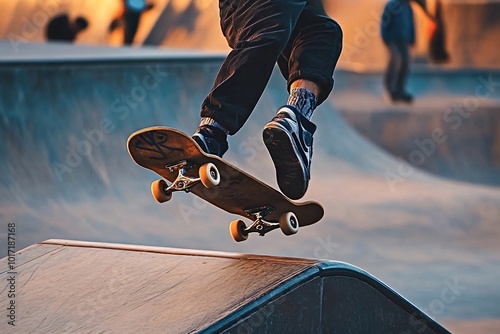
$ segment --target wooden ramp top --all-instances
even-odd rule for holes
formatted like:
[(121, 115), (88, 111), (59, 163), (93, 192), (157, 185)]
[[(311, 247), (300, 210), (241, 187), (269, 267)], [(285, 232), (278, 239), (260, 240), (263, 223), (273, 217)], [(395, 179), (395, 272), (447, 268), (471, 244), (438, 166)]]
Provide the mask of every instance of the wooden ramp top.
[[(9, 284), (0, 297), (0, 308), (5, 311), (13, 299), (16, 306), (15, 332), (61, 333), (66, 332), (151, 332), (174, 333), (239, 331), (270, 332), (288, 327), (308, 331), (320, 331), (325, 325), (324, 313), (333, 311), (332, 300), (328, 301), (323, 297), (323, 290), (328, 291), (328, 285), (322, 279), (327, 276), (346, 277), (362, 282), (382, 300), (386, 301), (388, 309), (405, 309), (402, 318), (406, 324), (408, 314), (418, 314), (429, 323), (434, 324), (432, 320), (386, 286), (362, 270), (344, 263), (313, 260), (152, 247), (59, 240), (48, 240), (15, 253), (15, 268), (9, 267), (7, 257), (0, 260), (0, 278), (3, 283), (14, 275), (16, 294), (14, 298), (8, 297)], [(15, 329), (4, 319), (0, 324), (0, 332), (5, 333)], [(336, 283), (342, 291), (347, 289)], [(332, 314), (331, 321), (338, 323)], [(443, 329), (436, 323), (434, 328)], [(349, 283), (352, 289), (359, 290)]]

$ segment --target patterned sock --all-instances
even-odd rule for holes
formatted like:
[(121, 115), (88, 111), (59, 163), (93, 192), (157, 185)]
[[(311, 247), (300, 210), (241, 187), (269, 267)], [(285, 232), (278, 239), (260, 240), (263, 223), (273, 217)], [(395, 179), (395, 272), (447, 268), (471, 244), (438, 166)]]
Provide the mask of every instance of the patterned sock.
[(288, 99), (287, 104), (294, 107), (305, 117), (309, 120), (311, 119), (314, 109), (316, 108), (317, 100), (316, 96), (310, 91), (304, 88), (293, 88), (290, 92), (289, 98)]
[(221, 130), (227, 135), (229, 132), (219, 123), (212, 118), (210, 117), (202, 117), (200, 123), (198, 127), (199, 128), (203, 126), (210, 126), (214, 128), (217, 128)]

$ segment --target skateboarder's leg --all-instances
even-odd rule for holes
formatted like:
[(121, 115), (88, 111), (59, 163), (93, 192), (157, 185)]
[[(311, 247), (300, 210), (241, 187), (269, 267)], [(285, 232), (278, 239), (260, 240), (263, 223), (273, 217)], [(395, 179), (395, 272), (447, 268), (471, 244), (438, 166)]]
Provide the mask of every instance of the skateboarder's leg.
[[(288, 89), (290, 94), (295, 87), (309, 89), (318, 99), (317, 104), (321, 104), (329, 95), (333, 86), (333, 72), (339, 58), (342, 47), (342, 31), (338, 23), (333, 20), (325, 13), (321, 0), (310, 0), (300, 16), (291, 38), (278, 61), (279, 68), (287, 81)], [(320, 90), (318, 91), (311, 91), (311, 82)]]
[(265, 126), (263, 135), (265, 143), (275, 164), (278, 183), (284, 194), (293, 199), (301, 198), (306, 192), (310, 176), (313, 137), (316, 127), (310, 120), (314, 109), (327, 98), (333, 87), (333, 72), (340, 54), (342, 46), (342, 32), (340, 26), (325, 14), (321, 1), (310, 1), (300, 16), (291, 38), (278, 61), (281, 72), (288, 81), (288, 89), (290, 93), (286, 106), (279, 109), (276, 117)]
[(213, 119), (230, 134), (236, 133), (243, 125), (248, 118), (265, 88), (278, 58), (289, 40), (294, 26), (306, 4), (306, 0), (274, 0), (266, 1), (243, 0), (239, 1), (227, 1), (221, 2), (221, 24), (222, 30), (232, 50), (223, 63), (216, 78), (212, 89), (202, 104), (201, 116)]
[[(267, 84), (277, 60), (291, 36), (294, 26), (306, 4), (307, 0), (269, 0), (265, 1), (245, 0), (238, 1), (225, 1), (220, 3), (221, 28), (232, 50), (223, 63), (218, 73), (211, 91), (203, 102), (201, 113), (202, 120), (194, 136), (195, 140), (205, 149), (220, 156), (227, 150), (227, 141), (225, 135), (234, 134), (242, 127), (255, 107)], [(209, 148), (205, 141), (212, 141), (215, 151)]]

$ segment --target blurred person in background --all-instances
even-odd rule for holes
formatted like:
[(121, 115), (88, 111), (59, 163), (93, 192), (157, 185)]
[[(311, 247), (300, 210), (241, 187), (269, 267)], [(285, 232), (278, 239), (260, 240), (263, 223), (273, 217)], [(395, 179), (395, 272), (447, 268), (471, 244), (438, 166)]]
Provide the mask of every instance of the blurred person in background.
[[(415, 44), (416, 37), (414, 17), (414, 13), (409, 0), (390, 0), (385, 6), (383, 12), (381, 22), (381, 33), (383, 41), (389, 50), (390, 56), (384, 78), (384, 85), (387, 93), (392, 102), (396, 102), (401, 101), (407, 103), (412, 103), (413, 97), (406, 89), (406, 85), (409, 72), (410, 52), (410, 47)], [(420, 5), (428, 17), (434, 20), (427, 10), (426, 0), (413, 0)]]
[(392, 102), (403, 101), (408, 103), (412, 102), (413, 98), (406, 90), (406, 83), (409, 71), (409, 62), (410, 60), (409, 49), (415, 42), (415, 28), (413, 12), (410, 4), (410, 0), (390, 0), (386, 5), (382, 14), (381, 27), (382, 38), (390, 53), (390, 57), (385, 74), (384, 80), (385, 88)]
[(74, 21), (70, 21), (68, 14), (62, 14), (57, 16), (56, 16), (50, 20), (46, 28), (46, 36), (47, 40), (52, 41), (60, 41), (73, 42), (76, 38), (79, 33), (84, 30), (88, 27), (88, 21), (83, 17), (77, 17)]
[(123, 15), (124, 25), (124, 44), (128, 45), (132, 44), (134, 39), (140, 22), (140, 18), (143, 13), (144, 12), (154, 7), (152, 4), (148, 4), (145, 0), (124, 0), (124, 11)]
[(446, 31), (442, 11), (442, 5), (441, 0), (436, 0), (435, 5), (433, 22), (430, 26), (428, 34), (429, 40), (429, 50), (430, 60), (435, 63), (440, 64), (448, 62), (450, 58), (449, 54), (446, 48)]

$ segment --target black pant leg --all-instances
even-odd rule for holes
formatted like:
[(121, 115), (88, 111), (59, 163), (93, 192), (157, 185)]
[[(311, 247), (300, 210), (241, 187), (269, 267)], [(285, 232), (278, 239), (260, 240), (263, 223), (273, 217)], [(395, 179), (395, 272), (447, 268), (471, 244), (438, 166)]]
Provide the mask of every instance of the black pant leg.
[(405, 88), (407, 79), (409, 72), (409, 46), (404, 43), (392, 43), (387, 46), (390, 52), (390, 57), (385, 74), (384, 81), (386, 89), (390, 92), (399, 94), (405, 92)]
[(410, 59), (409, 54), (409, 46), (404, 43), (400, 43), (398, 46), (401, 59), (399, 71), (398, 75), (396, 79), (396, 88), (398, 93), (404, 94), (406, 91), (406, 85), (409, 72), (409, 63)]
[(220, 0), (221, 24), (222, 30), (232, 49), (220, 68), (212, 89), (202, 104), (201, 116), (213, 118), (227, 129), (230, 134), (234, 134), (242, 127), (255, 107), (267, 84), (276, 62), (291, 36), (294, 27), (300, 15), (306, 4), (306, 0)]
[(342, 48), (342, 41), (343, 35), (340, 25), (325, 13), (321, 0), (309, 0), (305, 8), (302, 12), (296, 25), (291, 38), (283, 54), (278, 63), (281, 71), (287, 81), (288, 89), (292, 83), (298, 79), (306, 79), (315, 82), (320, 88), (320, 93), (318, 97), (318, 106), (327, 98), (331, 91), (333, 86), (333, 73), (340, 55)]
[(133, 41), (137, 31), (141, 14), (140, 12), (127, 11), (124, 16), (125, 20), (124, 35), (124, 44), (128, 45), (132, 44)]
[(333, 84), (332, 76), (342, 48), (342, 32), (339, 25), (326, 15), (321, 0), (220, 0), (221, 28), (232, 50), (223, 63), (216, 78), (212, 89), (202, 105), (201, 117), (212, 117), (232, 134), (236, 133), (247, 120), (263, 92), (277, 61), (289, 87), (294, 80), (301, 79), (309, 79), (319, 84), (322, 92), (318, 98), (319, 103), (323, 102), (331, 91)]

